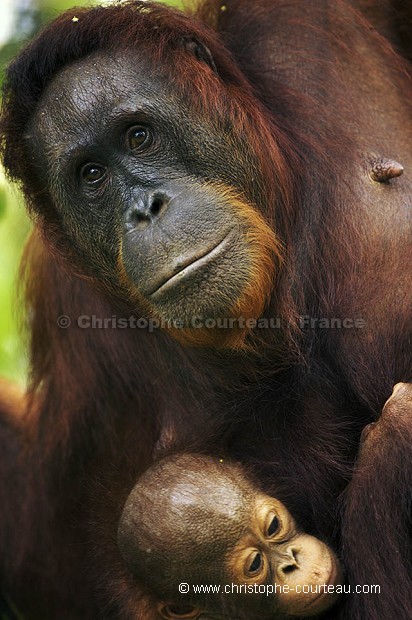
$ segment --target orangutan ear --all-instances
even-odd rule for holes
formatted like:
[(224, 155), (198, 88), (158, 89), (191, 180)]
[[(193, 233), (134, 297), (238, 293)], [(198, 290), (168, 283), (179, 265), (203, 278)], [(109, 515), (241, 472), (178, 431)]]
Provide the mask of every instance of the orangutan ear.
[(207, 64), (211, 68), (214, 73), (218, 74), (217, 69), (210, 51), (206, 46), (197, 39), (189, 36), (182, 39), (182, 43), (185, 49), (195, 56), (198, 60)]

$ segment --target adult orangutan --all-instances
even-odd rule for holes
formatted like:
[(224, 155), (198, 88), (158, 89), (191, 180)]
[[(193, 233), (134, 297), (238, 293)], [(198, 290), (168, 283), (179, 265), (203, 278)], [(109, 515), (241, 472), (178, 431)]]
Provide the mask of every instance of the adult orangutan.
[[(395, 383), (411, 379), (412, 324), (411, 215), (411, 88), (407, 64), (349, 1), (207, 0), (191, 15), (148, 2), (129, 2), (65, 13), (47, 27), (12, 63), (5, 79), (1, 125), (3, 162), (10, 177), (20, 182), (36, 227), (25, 258), (33, 372), (26, 414), (17, 424), (4, 422), (1, 497), (7, 498), (1, 514), (2, 588), (7, 600), (18, 603), (26, 618), (159, 618), (159, 610), (124, 562), (117, 544), (117, 529), (123, 506), (140, 475), (167, 449), (226, 457), (250, 469), (260, 492), (284, 503), (300, 530), (323, 541), (341, 556), (351, 583), (379, 583), (381, 596), (352, 595), (326, 613), (328, 618), (411, 618), (411, 587), (392, 587), (409, 573), (409, 538), (392, 526), (389, 517), (372, 542), (363, 535), (356, 516), (385, 496), (397, 498), (395, 523), (406, 524), (411, 494), (405, 477), (395, 475), (400, 462), (407, 473), (412, 461), (408, 442), (384, 451), (388, 474), (381, 493), (369, 496), (363, 485), (362, 462), (349, 486), (363, 428), (377, 418)], [(369, 489), (379, 488), (381, 468), (367, 465)], [(377, 546), (394, 566), (389, 584), (384, 561), (374, 561)], [(239, 605), (237, 617), (253, 617)]]

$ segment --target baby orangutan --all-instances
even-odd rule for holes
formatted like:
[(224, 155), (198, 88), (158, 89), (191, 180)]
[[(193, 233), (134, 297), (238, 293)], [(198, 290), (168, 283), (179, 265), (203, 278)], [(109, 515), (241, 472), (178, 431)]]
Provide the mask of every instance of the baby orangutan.
[[(223, 618), (267, 619), (271, 620), (298, 616), (308, 617), (320, 614), (338, 599), (333, 587), (340, 583), (341, 572), (338, 560), (327, 545), (314, 537), (299, 531), (290, 513), (280, 501), (261, 492), (248, 479), (240, 465), (200, 455), (182, 454), (167, 457), (150, 468), (137, 482), (126, 503), (120, 521), (118, 535), (119, 546), (127, 566), (156, 602), (160, 618), (196, 618), (217, 620)], [(203, 591), (198, 586), (211, 586), (217, 588)]]

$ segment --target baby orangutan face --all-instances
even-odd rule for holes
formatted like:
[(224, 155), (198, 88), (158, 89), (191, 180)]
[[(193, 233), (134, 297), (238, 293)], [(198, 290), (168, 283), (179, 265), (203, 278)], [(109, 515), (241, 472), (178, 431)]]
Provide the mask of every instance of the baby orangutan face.
[[(273, 586), (273, 595), (272, 600), (273, 610), (291, 616), (301, 616), (305, 617), (317, 614), (326, 609), (336, 600), (325, 591), (324, 585), (336, 585), (339, 581), (341, 574), (337, 559), (327, 545), (312, 536), (303, 533), (298, 530), (290, 513), (280, 501), (263, 494), (259, 494), (249, 502), (250, 518), (248, 528), (227, 558), (226, 569), (233, 582), (251, 585), (264, 585)], [(272, 590), (269, 586), (266, 591), (270, 593)]]
[(129, 496), (120, 519), (118, 538), (119, 546), (127, 566), (153, 599), (160, 619), (193, 618), (220, 620), (231, 618), (253, 620), (272, 620), (298, 616), (309, 617), (322, 613), (336, 601), (338, 595), (329, 587), (341, 583), (341, 570), (337, 558), (327, 545), (314, 537), (299, 531), (290, 513), (280, 501), (264, 494), (248, 480), (241, 466), (199, 455), (184, 454), (165, 458), (153, 466), (141, 477)]

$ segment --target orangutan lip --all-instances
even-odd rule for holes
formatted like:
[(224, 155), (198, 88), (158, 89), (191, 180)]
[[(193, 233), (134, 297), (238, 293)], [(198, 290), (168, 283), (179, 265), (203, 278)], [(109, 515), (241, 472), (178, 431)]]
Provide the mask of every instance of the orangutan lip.
[(188, 276), (198, 269), (208, 264), (209, 261), (214, 259), (221, 254), (224, 249), (233, 236), (234, 229), (231, 229), (218, 244), (211, 249), (191, 257), (179, 264), (178, 269), (175, 273), (166, 277), (149, 296), (153, 296), (164, 292), (179, 283)]

